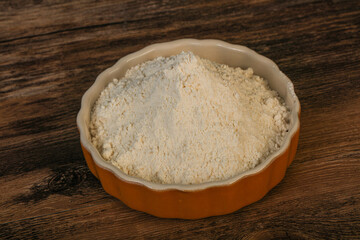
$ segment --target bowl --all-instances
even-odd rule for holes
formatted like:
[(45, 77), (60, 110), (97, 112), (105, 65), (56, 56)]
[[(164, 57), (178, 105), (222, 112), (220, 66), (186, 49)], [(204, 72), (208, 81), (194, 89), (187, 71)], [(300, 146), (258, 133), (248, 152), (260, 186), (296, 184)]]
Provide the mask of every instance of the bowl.
[[(274, 62), (246, 47), (227, 43), (219, 40), (207, 40), (183, 39), (169, 42), (154, 44), (120, 59), (116, 64), (102, 72), (91, 87), (86, 91), (82, 98), (80, 110), (77, 117), (77, 124), (80, 134), (80, 139), (83, 153), (90, 171), (99, 179), (105, 191), (111, 195), (119, 199), (128, 206), (133, 209), (145, 212), (155, 216), (166, 218), (195, 219), (218, 215), (228, 214), (259, 200), (283, 179), (287, 168), (294, 158), (298, 142), (300, 126), (300, 103), (294, 91), (293, 84), (286, 75), (282, 73)], [(239, 174), (229, 179), (198, 184), (160, 184), (151, 182), (135, 177), (127, 175), (110, 163), (106, 162), (91, 142), (89, 128), (91, 108), (101, 92), (113, 78), (119, 78), (123, 77), (127, 69), (138, 64), (155, 58), (159, 56), (169, 56), (177, 54), (182, 51), (191, 51), (195, 54), (207, 59), (234, 67), (253, 68), (255, 74), (265, 78), (272, 89), (276, 90), (285, 101), (290, 110), (290, 127), (282, 145), (279, 150), (273, 153), (264, 161), (254, 168)]]

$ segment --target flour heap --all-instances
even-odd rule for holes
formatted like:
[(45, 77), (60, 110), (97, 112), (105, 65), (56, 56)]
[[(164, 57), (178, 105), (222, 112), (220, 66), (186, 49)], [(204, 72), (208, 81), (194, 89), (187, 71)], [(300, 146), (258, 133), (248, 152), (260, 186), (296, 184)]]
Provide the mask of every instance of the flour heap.
[(253, 168), (260, 163), (271, 153), (280, 147), (288, 127), (288, 110), (276, 92), (270, 89), (266, 81), (253, 73), (252, 69), (233, 68), (203, 59), (190, 52), (183, 52), (177, 55), (169, 57), (160, 57), (136, 66), (128, 70), (123, 78), (114, 80), (103, 90), (92, 111), (90, 129), (92, 141), (104, 159), (110, 162), (128, 175), (139, 177), (152, 182), (170, 184), (193, 184), (226, 179)]

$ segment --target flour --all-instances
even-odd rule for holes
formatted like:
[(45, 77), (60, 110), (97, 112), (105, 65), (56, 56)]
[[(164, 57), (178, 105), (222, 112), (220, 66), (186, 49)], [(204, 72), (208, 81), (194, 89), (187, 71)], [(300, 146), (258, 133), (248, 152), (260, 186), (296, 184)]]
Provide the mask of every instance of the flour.
[(128, 70), (122, 79), (115, 79), (103, 90), (93, 108), (90, 127), (93, 143), (106, 161), (110, 162), (128, 175), (139, 177), (156, 183), (183, 184), (193, 184), (226, 179), (252, 168), (262, 162), (269, 154), (278, 149), (282, 142), (288, 127), (288, 110), (276, 92), (270, 89), (266, 81), (253, 73), (251, 68), (245, 70), (215, 63), (197, 56), (190, 52), (183, 52), (175, 56), (160, 57), (136, 66)]

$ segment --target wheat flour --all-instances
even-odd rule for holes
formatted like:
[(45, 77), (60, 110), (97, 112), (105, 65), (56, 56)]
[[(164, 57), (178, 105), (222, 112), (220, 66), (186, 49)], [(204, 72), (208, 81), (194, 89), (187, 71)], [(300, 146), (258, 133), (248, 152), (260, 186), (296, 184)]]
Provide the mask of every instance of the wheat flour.
[(252, 69), (233, 68), (201, 58), (190, 52), (183, 52), (177, 55), (169, 57), (160, 57), (136, 66), (128, 70), (123, 78), (114, 80), (103, 90), (93, 108), (90, 126), (92, 141), (105, 160), (110, 162), (128, 175), (139, 177), (156, 183), (177, 184), (193, 184), (226, 179), (256, 166), (280, 146), (288, 127), (288, 110), (276, 92), (270, 89), (266, 81), (253, 73)]

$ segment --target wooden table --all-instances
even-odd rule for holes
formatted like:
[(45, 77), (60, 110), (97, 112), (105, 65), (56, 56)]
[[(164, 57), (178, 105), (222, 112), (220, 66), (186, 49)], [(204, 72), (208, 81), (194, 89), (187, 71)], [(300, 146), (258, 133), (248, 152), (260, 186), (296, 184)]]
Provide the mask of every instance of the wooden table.
[[(360, 238), (360, 6), (359, 1), (285, 1), (277, 3), (270, 1), (121, 1), (56, 1), (38, 0), (30, 1), (16, 0), (0, 2), (0, 234), (0, 238), (67, 239), (149, 238), (172, 239), (184, 238), (263, 239), (353, 239)], [(83, 93), (90, 87), (99, 73), (121, 57), (151, 44), (181, 38), (213, 38), (247, 46), (274, 60), (285, 74), (293, 81), (302, 106), (301, 129), (298, 152), (283, 181), (261, 200), (232, 214), (197, 220), (162, 219), (130, 209), (121, 202), (105, 193), (97, 179), (90, 174), (82, 154), (75, 120)]]

